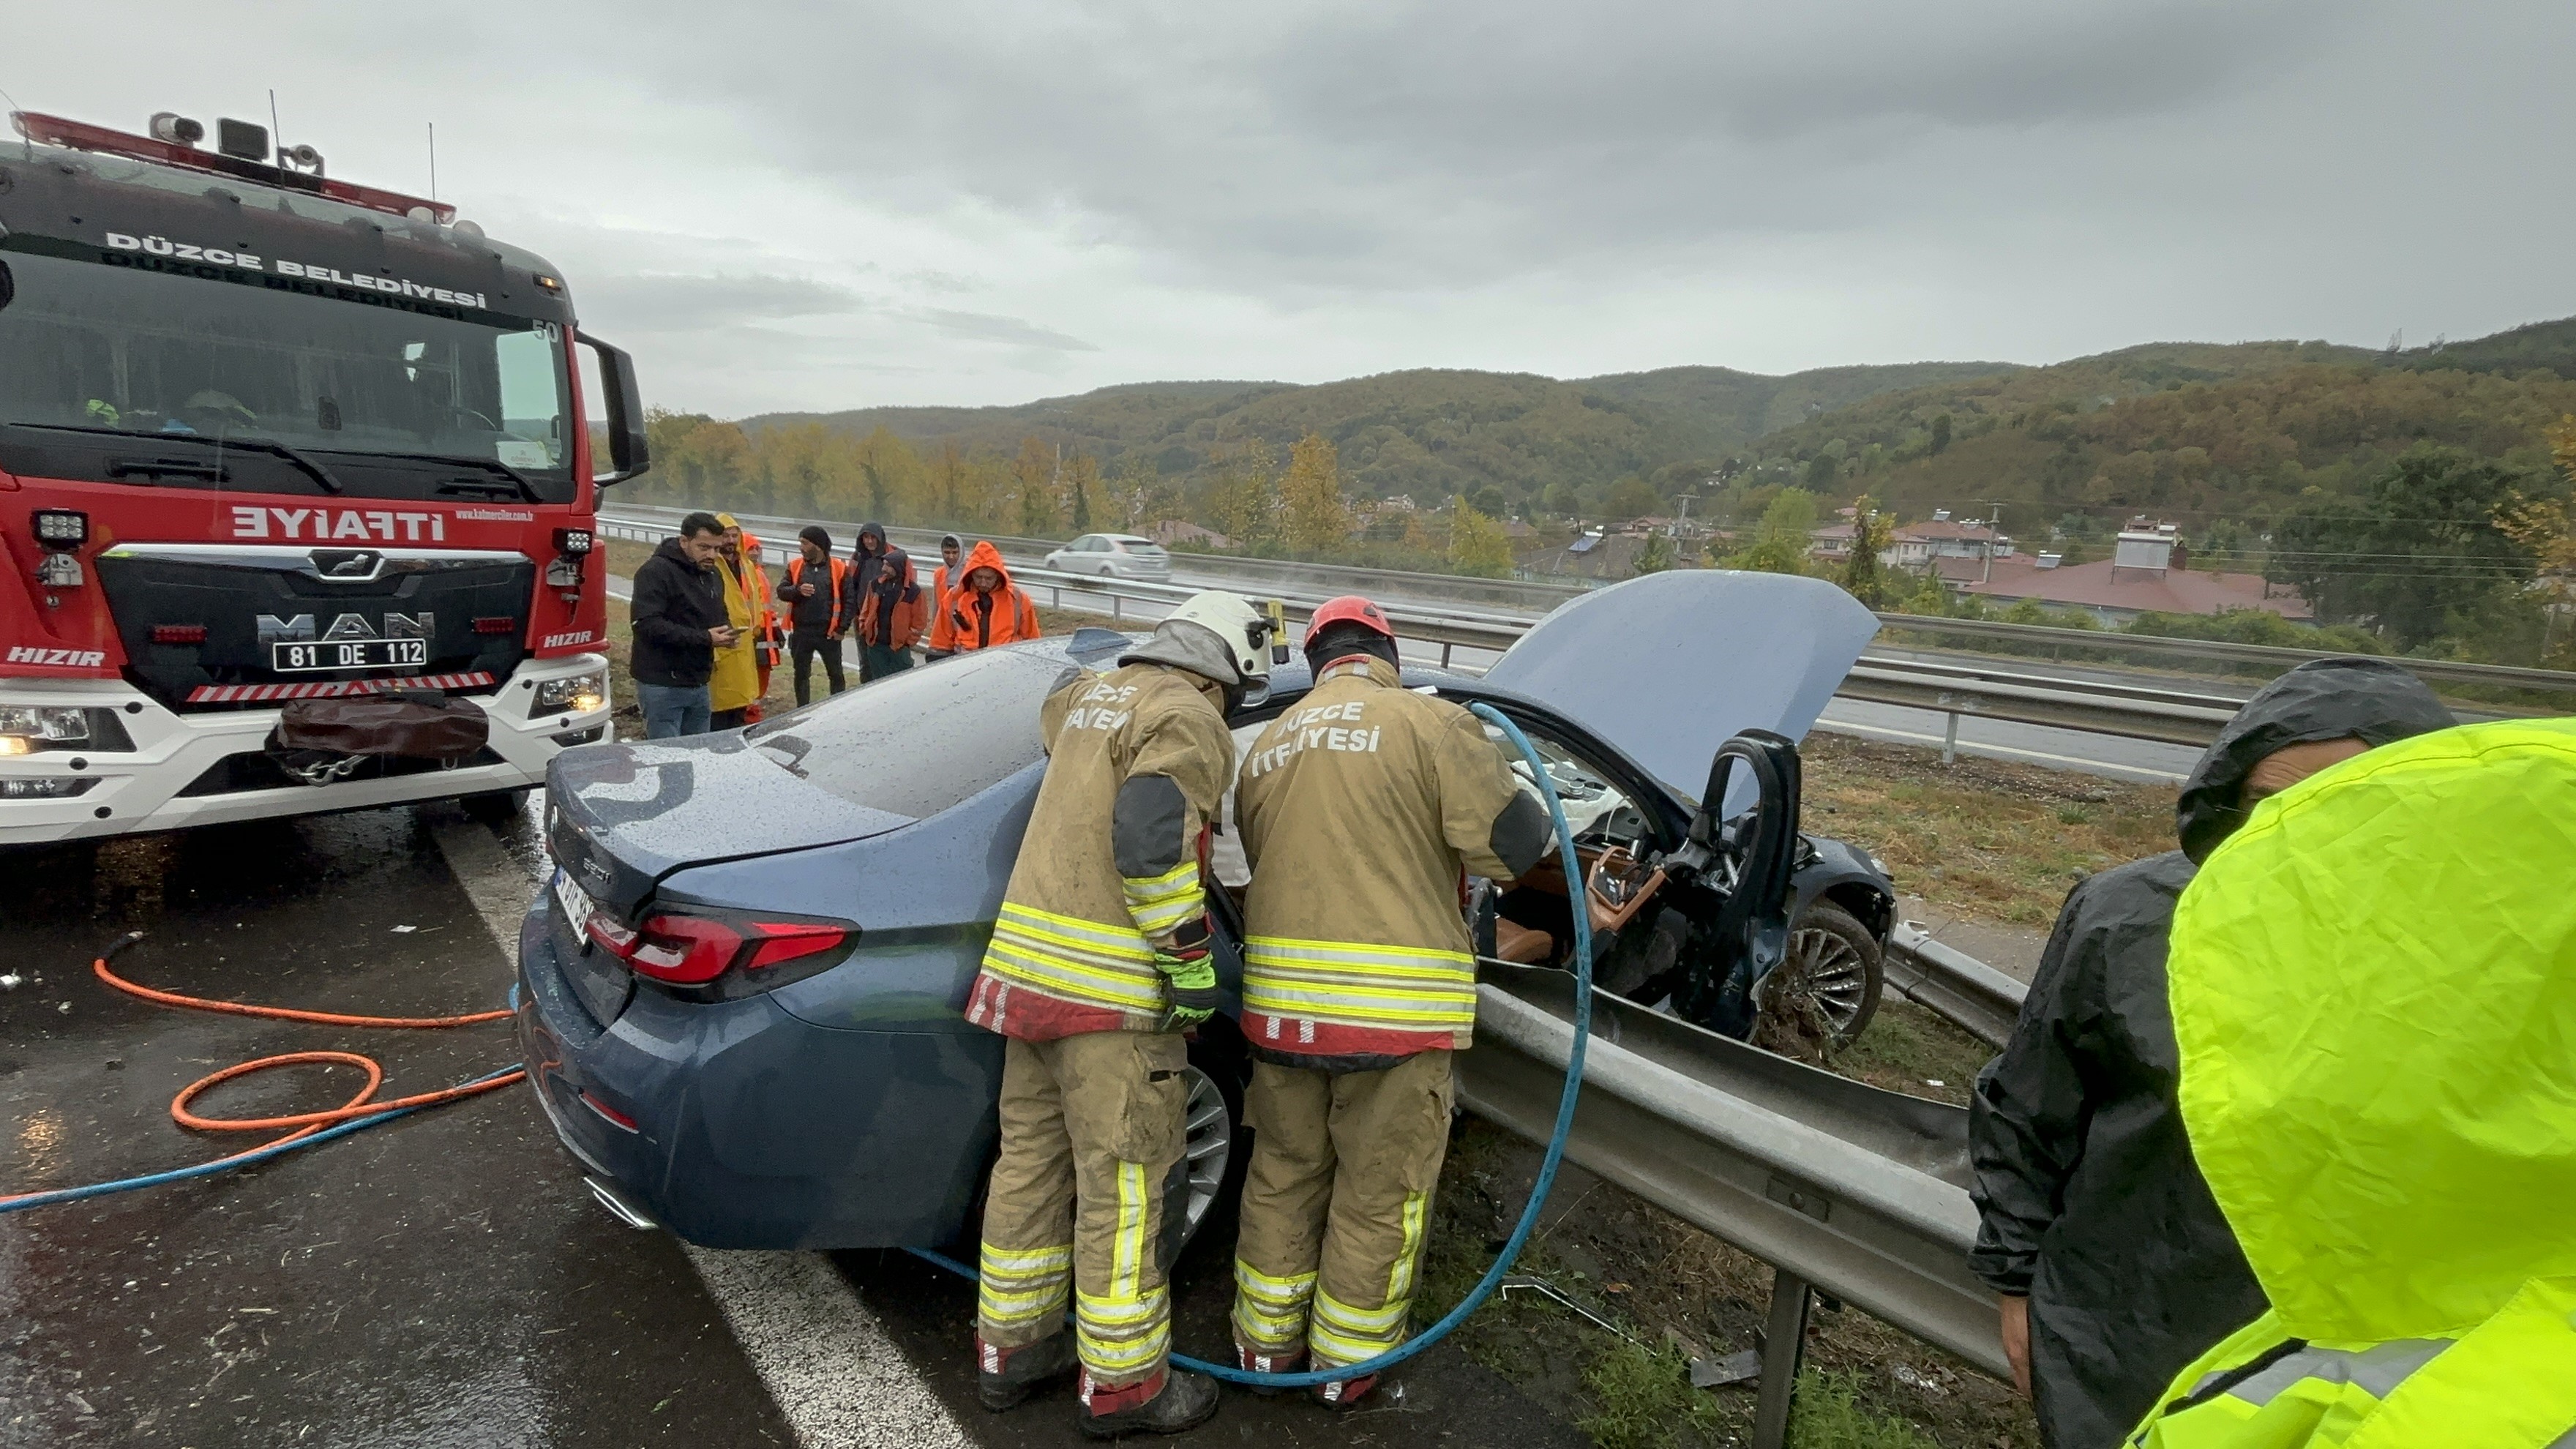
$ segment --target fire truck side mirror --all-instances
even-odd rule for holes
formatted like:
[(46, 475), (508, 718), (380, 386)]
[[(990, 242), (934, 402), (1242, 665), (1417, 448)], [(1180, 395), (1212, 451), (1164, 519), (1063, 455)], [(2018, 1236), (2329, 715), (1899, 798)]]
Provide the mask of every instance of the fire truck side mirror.
[(607, 487), (630, 479), (648, 470), (650, 463), (644, 408), (631, 359), (627, 353), (595, 337), (580, 334), (578, 340), (596, 355), (602, 387), (610, 461), (609, 471), (593, 473), (595, 486)]

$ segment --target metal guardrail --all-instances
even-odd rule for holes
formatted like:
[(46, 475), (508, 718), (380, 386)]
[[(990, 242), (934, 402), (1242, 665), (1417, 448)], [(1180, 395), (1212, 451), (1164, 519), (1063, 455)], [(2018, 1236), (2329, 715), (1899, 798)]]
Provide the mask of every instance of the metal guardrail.
[[(1204, 575), (1269, 586), (1303, 583), (1332, 594), (1373, 591), (1422, 599), (1470, 601), (1545, 611), (1587, 591), (1580, 586), (1431, 574), (1211, 554), (1181, 553), (1173, 556)], [(2310, 660), (2340, 657), (2336, 652), (2237, 643), (1881, 612), (1877, 616), (1890, 628), (2006, 642), (2181, 659), (2271, 665), (2283, 671)], [(2426, 680), (2548, 691), (2576, 691), (2576, 672), (2398, 657), (2395, 661)], [(1060, 541), (983, 534), (1009, 557), (1038, 558), (1062, 545)], [(935, 545), (940, 531), (896, 527), (888, 532), (907, 548)], [(792, 519), (744, 514), (745, 519), (765, 525), (799, 526)], [(657, 505), (618, 505), (628, 512), (680, 513)], [(855, 531), (855, 523), (826, 525), (844, 532)]]
[[(1601, 993), (1567, 1158), (1775, 1267), (1754, 1444), (1761, 1449), (1782, 1444), (1811, 1292), (1839, 1299), (2006, 1379), (1994, 1294), (1967, 1269), (1979, 1219), (1971, 1202), (1966, 1110), (1884, 1090), (1795, 1063)], [(1459, 1055), (1462, 1101), (1469, 1109), (1532, 1141), (1547, 1140), (1571, 1045), (1571, 980), (1563, 972), (1486, 962), (1479, 990), (1476, 1049)]]
[[(1969, 716), (2197, 747), (2206, 745), (2237, 708), (2235, 699), (2141, 686), (2082, 683), (1979, 666), (1865, 655), (1836, 691), (1845, 698), (1926, 710), (1945, 715), (1944, 761), (1955, 758), (1960, 717)], [(1407, 639), (1440, 645), (1442, 665), (1451, 666), (1458, 648), (1498, 653), (1509, 648), (1536, 620), (1531, 616), (1471, 611), (1454, 605), (1390, 599), (1383, 606)], [(1174, 604), (1198, 591), (1196, 586), (1058, 573), (1011, 559), (1014, 579), (1025, 588), (1044, 591), (1054, 607), (1063, 607), (1068, 594), (1123, 620), (1123, 603)], [(656, 542), (664, 534), (658, 526), (603, 517), (598, 528), (607, 537)], [(1304, 620), (1329, 594), (1280, 589), (1267, 592), (1283, 601), (1292, 619)]]
[[(1594, 1028), (1567, 1158), (1774, 1267), (1753, 1446), (1781, 1447), (1813, 1294), (1839, 1299), (2008, 1381), (1994, 1295), (1966, 1265), (1977, 1231), (1966, 1109), (1892, 1092), (1788, 1060), (1604, 993), (1594, 997)], [(1547, 1140), (1571, 1047), (1572, 981), (1563, 971), (1481, 962), (1476, 1049), (1458, 1057), (1463, 1105), (1531, 1141)], [(2025, 989), (2020, 982), (1903, 922), (1889, 940), (1889, 985), (1994, 1045), (2008, 1040)]]
[(1884, 954), (1885, 984), (2000, 1051), (2011, 1039), (2028, 989), (2024, 983), (1974, 957), (1939, 942), (1915, 922), (1901, 922), (1891, 931)]
[[(2201, 662), (2214, 660), (2275, 665), (2285, 671), (2303, 662), (2347, 656), (2333, 651), (2316, 651), (2211, 640), (2191, 640), (1980, 620), (1954, 619), (1883, 612), (1877, 615), (1886, 627), (2029, 644), (2183, 658)], [(2576, 691), (2576, 673), (2557, 670), (2395, 657), (2390, 660), (2427, 680), (2558, 691)]]

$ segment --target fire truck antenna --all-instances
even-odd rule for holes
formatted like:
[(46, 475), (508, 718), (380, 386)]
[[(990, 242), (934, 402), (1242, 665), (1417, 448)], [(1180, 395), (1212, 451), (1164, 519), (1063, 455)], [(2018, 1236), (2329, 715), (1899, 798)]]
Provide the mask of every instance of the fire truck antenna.
[(437, 183), (434, 121), (427, 122), (429, 162), (429, 187), (430, 199), (434, 205), (437, 200)]
[(272, 145), (282, 146), (275, 89), (270, 87), (268, 94), (272, 117), (272, 125), (270, 135)]

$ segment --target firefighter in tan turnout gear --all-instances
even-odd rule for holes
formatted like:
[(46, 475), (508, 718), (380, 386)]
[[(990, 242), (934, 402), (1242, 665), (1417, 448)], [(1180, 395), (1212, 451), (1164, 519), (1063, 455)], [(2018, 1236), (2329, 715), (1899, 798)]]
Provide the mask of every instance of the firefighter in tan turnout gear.
[[(1047, 698), (1041, 715), (1050, 758), (981, 970), (971, 989), (967, 1019), (1009, 1038), (1000, 1101), (1001, 1147), (984, 1210), (977, 1342), (980, 1399), (989, 1410), (1006, 1410), (1079, 1363), (1082, 1430), (1093, 1436), (1185, 1430), (1214, 1414), (1218, 1388), (1209, 1376), (1170, 1370), (1167, 1273), (1183, 1219), (1166, 1197), (1183, 1179), (1186, 1031), (1219, 1006), (1202, 885), (1207, 838), (1219, 815), (1234, 753), (1225, 716), (1248, 684), (1268, 677), (1270, 624), (1239, 596), (1212, 591), (1191, 597), (1107, 675), (1081, 671)], [(1063, 1331), (1069, 1294), (1076, 1325)]]
[[(1376, 604), (1351, 596), (1322, 605), (1309, 624), (1304, 649), (1317, 683), (1254, 742), (1240, 769), (1236, 811), (1251, 873), (1241, 1027), (1255, 1059), (1245, 1113), (1255, 1139), (1242, 1204), (1232, 1324), (1241, 1366), (1271, 1372), (1354, 1364), (1398, 1345), (1405, 1337), (1432, 1193), (1445, 1151), (1452, 1098), (1452, 1052), (1469, 1046), (1475, 1011), (1474, 961), (1460, 906), (1464, 872), (1514, 879), (1542, 857), (1550, 829), (1543, 805), (1523, 790), (1479, 722), (1461, 707), (1403, 689), (1393, 631)], [(1375, 1386), (1375, 1374), (1321, 1384), (1314, 1397), (1331, 1408), (1350, 1407)]]

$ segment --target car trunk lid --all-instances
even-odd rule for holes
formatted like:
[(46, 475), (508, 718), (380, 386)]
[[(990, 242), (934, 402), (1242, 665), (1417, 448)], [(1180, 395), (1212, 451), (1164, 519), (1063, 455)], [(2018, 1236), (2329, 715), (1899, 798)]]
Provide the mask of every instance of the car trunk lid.
[[(1641, 577), (1582, 596), (1558, 608), (1525, 633), (1484, 676), (1486, 684), (1543, 702), (1611, 744), (1681, 797), (1697, 802), (1717, 748), (1742, 730), (1760, 728), (1802, 740), (1879, 627), (1872, 612), (1829, 581), (1793, 576), (1718, 570), (1676, 570)], [(1741, 779), (1730, 791), (1730, 808), (1751, 802)]]
[(876, 835), (911, 823), (911, 817), (860, 805), (799, 778), (737, 733), (691, 740), (619, 744), (573, 749), (558, 757), (549, 771), (548, 843), (557, 862), (600, 907), (627, 924), (663, 876), (683, 866), (824, 846)]

